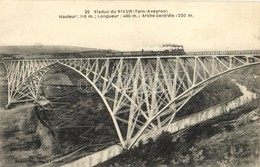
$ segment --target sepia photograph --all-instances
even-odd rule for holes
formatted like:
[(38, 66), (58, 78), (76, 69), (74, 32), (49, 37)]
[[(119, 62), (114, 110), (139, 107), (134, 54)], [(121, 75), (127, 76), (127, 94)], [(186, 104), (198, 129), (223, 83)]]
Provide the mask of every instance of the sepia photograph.
[(0, 14), (0, 167), (208, 167), (260, 167), (260, 161), (260, 2), (253, 1), (119, 1), (47, 0), (16, 0), (12, 1), (2, 0)]

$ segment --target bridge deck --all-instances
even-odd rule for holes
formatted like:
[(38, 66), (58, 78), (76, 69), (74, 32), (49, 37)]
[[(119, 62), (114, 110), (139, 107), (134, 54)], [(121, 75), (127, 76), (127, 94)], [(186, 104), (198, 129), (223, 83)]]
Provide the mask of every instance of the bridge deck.
[[(193, 58), (198, 56), (199, 57), (210, 57), (214, 56), (218, 57), (227, 56), (237, 56), (235, 57), (243, 56), (248, 55), (246, 56), (255, 55), (260, 56), (260, 50), (234, 50), (232, 51), (204, 51), (188, 52), (187, 51), (185, 55), (172, 55), (170, 54), (168, 55), (164, 53), (153, 55), (142, 55), (144, 54), (137, 55), (139, 54), (133, 55), (124, 55), (124, 53), (130, 53), (128, 52), (122, 52), (121, 51), (122, 55), (108, 56), (104, 55), (92, 57), (88, 57), (70, 58), (49, 58), (45, 59), (43, 54), (43, 58), (33, 58), (15, 59), (11, 59), (11, 60), (12, 61), (16, 61), (33, 60), (43, 60), (41, 59), (48, 60), (58, 59), (61, 60), (77, 60), (96, 59), (121, 59), (155, 59), (159, 58), (164, 59), (168, 59), (172, 58), (173, 59), (178, 57), (181, 58)], [(10, 60), (4, 60), (2, 60), (5, 61), (11, 61)]]

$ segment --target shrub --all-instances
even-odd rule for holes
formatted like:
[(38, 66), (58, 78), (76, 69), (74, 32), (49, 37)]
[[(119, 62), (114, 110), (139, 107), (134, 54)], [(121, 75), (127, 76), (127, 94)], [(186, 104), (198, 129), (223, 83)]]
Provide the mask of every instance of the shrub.
[(204, 154), (202, 153), (204, 152), (203, 149), (198, 149), (194, 147), (190, 147), (192, 148), (188, 149), (188, 152), (180, 150), (177, 154), (176, 153), (174, 159), (172, 159), (171, 163), (174, 165), (179, 165), (181, 164), (187, 166), (187, 165), (190, 166), (198, 166), (205, 158)]
[(222, 160), (217, 162), (217, 164), (221, 167), (235, 167), (239, 165), (239, 162), (240, 158), (244, 156), (244, 148), (242, 146), (234, 147), (236, 146), (231, 146), (231, 148), (230, 148), (228, 153), (227, 151), (224, 155), (224, 159)]
[(115, 164), (110, 164), (110, 166), (108, 167), (146, 167), (146, 163), (148, 162), (144, 161), (141, 161), (143, 160), (132, 158), (134, 159), (125, 159), (124, 161), (118, 162), (113, 163)]
[(157, 154), (158, 157), (163, 157), (161, 158), (169, 159), (173, 150), (173, 143), (171, 134), (168, 132), (164, 132), (156, 139), (155, 143), (155, 147)]

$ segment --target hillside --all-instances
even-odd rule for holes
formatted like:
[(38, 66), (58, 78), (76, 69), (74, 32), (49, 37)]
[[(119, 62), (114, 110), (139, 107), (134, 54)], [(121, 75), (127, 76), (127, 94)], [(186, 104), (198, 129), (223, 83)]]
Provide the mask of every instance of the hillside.
[(17, 46), (0, 46), (0, 54), (17, 54), (21, 55), (41, 53), (41, 54), (46, 53), (66, 53), (79, 52), (92, 51), (97, 50), (99, 49), (92, 48), (88, 48), (72, 46), (54, 45), (19, 45)]

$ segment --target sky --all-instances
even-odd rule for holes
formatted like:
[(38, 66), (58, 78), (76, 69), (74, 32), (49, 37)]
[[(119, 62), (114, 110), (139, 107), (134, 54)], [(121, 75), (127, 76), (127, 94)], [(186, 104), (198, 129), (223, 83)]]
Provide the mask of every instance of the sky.
[[(206, 50), (233, 50), (260, 49), (260, 2), (189, 2), (155, 1), (101, 1), (97, 2), (91, 1), (60, 1), (0, 1), (1, 10), (0, 11), (0, 45), (33, 45), (37, 44), (50, 45), (68, 45), (93, 48), (124, 50), (156, 49), (166, 43), (170, 43), (183, 45), (185, 49), (189, 51)], [(194, 17), (176, 18), (140, 18), (96, 19), (59, 19), (59, 15), (82, 15), (86, 9), (91, 11), (96, 10), (121, 10), (119, 9), (158, 10), (168, 10), (169, 13), (177, 14), (181, 13), (192, 14)]]

